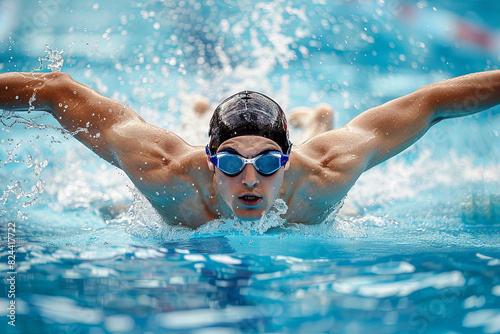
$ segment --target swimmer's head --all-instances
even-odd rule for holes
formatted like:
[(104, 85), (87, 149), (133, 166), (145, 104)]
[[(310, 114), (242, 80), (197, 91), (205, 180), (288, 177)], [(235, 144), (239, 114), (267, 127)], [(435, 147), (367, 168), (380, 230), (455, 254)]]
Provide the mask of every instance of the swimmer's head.
[(231, 96), (222, 102), (215, 110), (210, 123), (209, 136), (209, 142), (208, 146), (211, 154), (215, 154), (222, 143), (232, 138), (242, 136), (258, 136), (270, 139), (279, 145), (283, 153), (289, 153), (292, 144), (289, 139), (285, 114), (281, 108), (275, 101), (264, 95), (256, 92), (248, 91), (244, 91)]
[[(281, 192), (285, 172), (289, 167), (289, 162), (271, 174), (263, 174), (256, 169), (251, 163), (245, 165), (243, 169), (235, 174), (229, 175), (224, 172), (213, 164), (207, 155), (207, 160), (208, 168), (214, 172), (215, 176), (214, 180), (216, 185), (216, 198), (222, 208), (229, 208), (234, 216), (242, 220), (253, 221), (258, 220), (269, 211)], [(280, 146), (275, 142), (264, 137), (243, 135), (238, 137), (231, 138), (223, 143), (218, 150), (220, 152), (225, 152), (239, 156), (245, 159), (251, 159), (270, 152), (281, 150)]]

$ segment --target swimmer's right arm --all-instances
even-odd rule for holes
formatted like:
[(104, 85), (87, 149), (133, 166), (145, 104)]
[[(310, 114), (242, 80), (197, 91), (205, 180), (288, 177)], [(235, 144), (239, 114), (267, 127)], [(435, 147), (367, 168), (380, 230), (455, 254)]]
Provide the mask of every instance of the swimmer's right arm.
[(92, 89), (72, 79), (69, 74), (60, 73), (8, 73), (0, 74), (0, 109), (7, 110), (37, 110), (50, 112), (62, 126), (71, 131), (77, 139), (104, 159), (132, 174), (138, 168), (135, 164), (138, 155), (142, 155), (140, 161), (147, 160), (154, 156), (169, 156), (174, 155), (186, 145), (179, 137), (172, 133), (147, 123), (133, 110), (124, 104), (104, 96)]
[(103, 96), (90, 88), (73, 80), (69, 74), (59, 72), (57, 73), (6, 73), (0, 75), (0, 109), (9, 110), (36, 110), (50, 112), (62, 126), (73, 133), (76, 138), (103, 158), (110, 162), (116, 164), (115, 158), (107, 148), (106, 138), (103, 136), (109, 128), (118, 123), (130, 121), (143, 121), (138, 115), (121, 103)]

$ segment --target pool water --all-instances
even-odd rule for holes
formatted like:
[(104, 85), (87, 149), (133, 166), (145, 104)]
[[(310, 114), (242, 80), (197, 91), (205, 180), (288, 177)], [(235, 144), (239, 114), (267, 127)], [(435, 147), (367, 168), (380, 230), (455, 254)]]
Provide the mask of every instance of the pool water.
[[(314, 227), (288, 224), (275, 215), (247, 224), (230, 220), (214, 222), (195, 230), (164, 225), (156, 213), (122, 173), (83, 148), (49, 116), (41, 112), (2, 113), (0, 120), (0, 268), (2, 272), (0, 295), (0, 333), (500, 333), (500, 138), (499, 107), (475, 115), (441, 122), (405, 152), (364, 174), (349, 193), (339, 214)], [(28, 1), (0, 0), (0, 71), (49, 71), (52, 65), (70, 74), (77, 80), (134, 108), (145, 120), (182, 135), (190, 144), (205, 144), (208, 119), (194, 119), (193, 101), (204, 96), (213, 104), (242, 89), (258, 90), (278, 101), (287, 112), (294, 107), (330, 103), (336, 110), (335, 127), (340, 127), (360, 112), (411, 92), (425, 84), (477, 71), (497, 69), (500, 62), (500, 3), (493, 1), (462, 2), (440, 1), (246, 1), (82, 1), (58, 0)], [(292, 142), (300, 142), (301, 130), (292, 129)], [(61, 56), (65, 63), (55, 64), (49, 54)]]

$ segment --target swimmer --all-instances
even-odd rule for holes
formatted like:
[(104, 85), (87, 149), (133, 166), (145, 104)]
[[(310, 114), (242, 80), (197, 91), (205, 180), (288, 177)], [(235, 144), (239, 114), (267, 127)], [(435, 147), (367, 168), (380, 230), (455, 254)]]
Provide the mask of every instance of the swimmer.
[(200, 98), (195, 100), (192, 108), (194, 112), (197, 116), (202, 116), (206, 114), (209, 111), (210, 107), (210, 102), (207, 97), (202, 97)]
[[(313, 107), (296, 107), (291, 110), (289, 120), (290, 125), (303, 131), (302, 136), (302, 142), (306, 141), (314, 136), (333, 129), (334, 127), (334, 118), (335, 114), (333, 108), (327, 104), (323, 103)], [(192, 107), (193, 113), (197, 116), (194, 120), (204, 120), (204, 116), (207, 115), (210, 108), (210, 102), (206, 97), (202, 97), (195, 100)], [(193, 119), (191, 114), (189, 114), (190, 122), (183, 122), (183, 129), (185, 129), (192, 124)]]
[(209, 98), (203, 97), (192, 98), (191, 97), (183, 99), (186, 101), (186, 107), (182, 108), (182, 112), (180, 117), (181, 123), (181, 127), (180, 131), (183, 133), (189, 134), (189, 140), (196, 145), (201, 145), (206, 144), (206, 134), (208, 130), (208, 125), (210, 120), (211, 114), (209, 111), (211, 107)]
[(291, 110), (289, 121), (293, 127), (303, 130), (302, 138), (302, 142), (304, 142), (311, 138), (324, 132), (331, 131), (334, 127), (334, 118), (335, 114), (333, 109), (329, 104), (322, 103), (312, 108), (306, 107), (297, 107)]
[[(80, 141), (103, 159), (123, 170), (167, 222), (196, 228), (215, 219), (236, 217), (242, 220), (257, 220), (270, 211), (276, 199), (283, 199), (289, 210), (281, 216), (291, 223), (313, 224), (322, 222), (342, 200), (362, 173), (403, 151), (417, 140), (433, 125), (444, 119), (469, 115), (491, 107), (500, 103), (500, 70), (465, 75), (425, 86), (408, 95), (363, 112), (341, 128), (324, 132), (299, 145), (294, 145), (290, 142), (285, 114), (277, 103), (260, 93), (245, 91), (229, 97), (215, 109), (209, 126), (209, 141), (206, 147), (189, 145), (176, 134), (147, 123), (127, 105), (106, 97), (88, 87), (73, 80), (67, 73), (0, 73), (0, 110), (27, 110), (31, 105), (35, 109), (49, 112)], [(29, 104), (34, 95), (37, 99)]]

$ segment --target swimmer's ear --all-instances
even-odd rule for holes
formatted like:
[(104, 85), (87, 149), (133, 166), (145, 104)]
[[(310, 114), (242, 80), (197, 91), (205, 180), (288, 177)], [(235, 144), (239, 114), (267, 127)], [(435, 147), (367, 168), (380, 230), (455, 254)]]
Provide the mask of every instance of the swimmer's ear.
[(290, 165), (290, 160), (289, 160), (285, 163), (284, 167), (284, 171), (287, 171), (289, 169)]
[(207, 154), (207, 164), (210, 171), (214, 171), (214, 166), (213, 164), (210, 160), (209, 156)]

